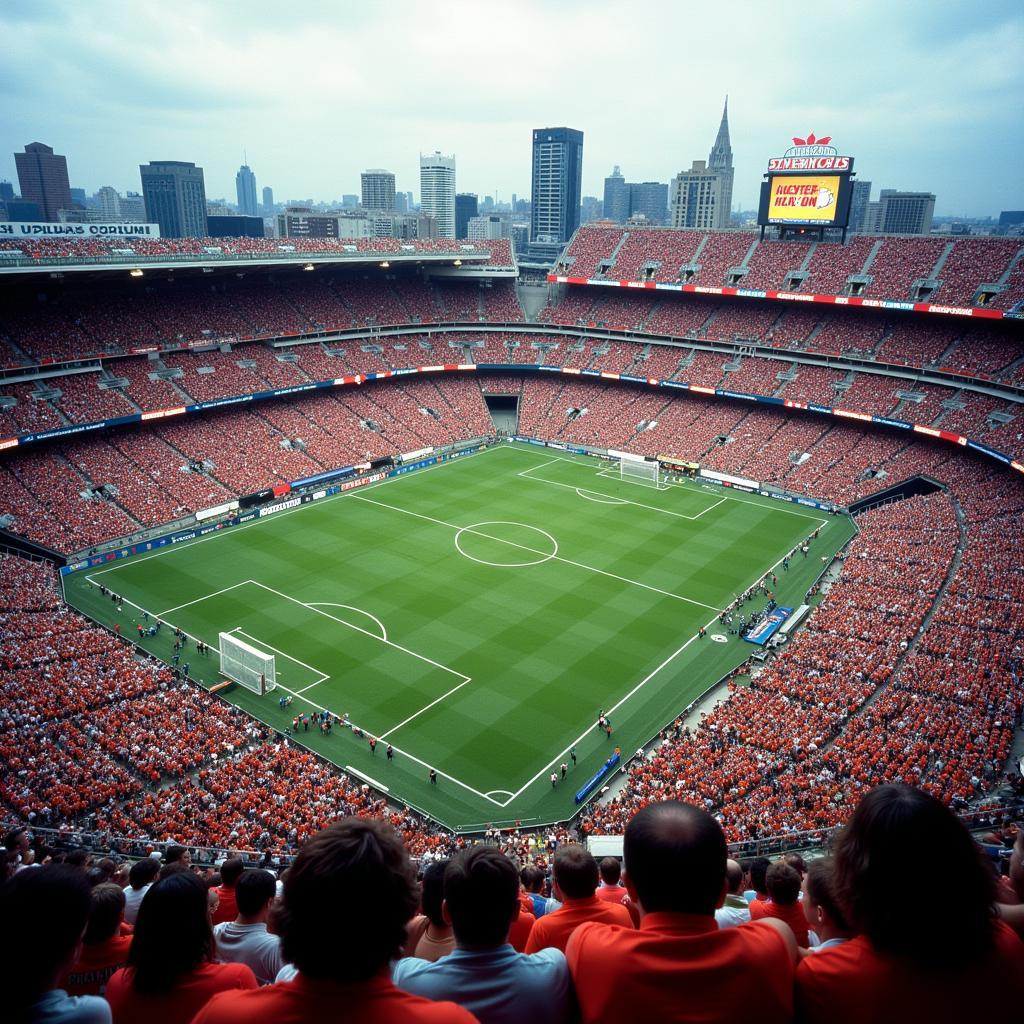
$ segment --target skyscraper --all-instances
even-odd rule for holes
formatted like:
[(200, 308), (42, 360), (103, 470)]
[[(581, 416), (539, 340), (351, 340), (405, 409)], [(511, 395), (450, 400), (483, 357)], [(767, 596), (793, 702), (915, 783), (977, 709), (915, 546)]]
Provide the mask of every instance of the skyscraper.
[(361, 204), (363, 208), (370, 210), (380, 210), (393, 211), (395, 207), (395, 175), (391, 172), (381, 169), (370, 169), (361, 173)]
[(452, 239), (456, 238), (455, 207), (455, 197), (456, 179), (455, 156), (443, 156), (438, 150), (432, 155), (420, 155), (420, 212), (431, 215), (436, 219), (438, 227), (438, 237)]
[(625, 222), (629, 215), (629, 193), (627, 185), (618, 165), (614, 165), (613, 173), (604, 179), (603, 217), (620, 224)]
[(928, 234), (931, 229), (936, 196), (930, 193), (882, 189), (880, 195), (876, 230), (885, 233), (912, 234)]
[(734, 174), (733, 161), (728, 122), (728, 97), (726, 96), (720, 127), (709, 156), (707, 165), (709, 170), (720, 175), (721, 179), (719, 208), (718, 212), (719, 222), (714, 226), (723, 228), (730, 226)]
[(848, 229), (853, 232), (865, 231), (865, 218), (870, 200), (872, 181), (858, 181), (854, 180), (852, 186), (852, 191)]
[(239, 214), (247, 216), (254, 216), (258, 215), (257, 202), (257, 190), (255, 174), (247, 164), (242, 164), (236, 175), (236, 192)]
[(118, 192), (111, 186), (104, 186), (99, 189), (96, 195), (99, 202), (100, 209), (104, 221), (110, 223), (118, 223), (121, 219), (121, 198)]
[(668, 199), (669, 187), (667, 183), (654, 182), (628, 183), (629, 213), (630, 217), (641, 213), (652, 225), (664, 225), (668, 210)]
[(536, 243), (561, 244), (567, 241), (579, 225), (581, 192), (583, 132), (565, 127), (535, 129), (533, 134), (532, 189), (532, 241)]
[(477, 194), (460, 193), (455, 196), (456, 228), (456, 238), (463, 239), (470, 237), (467, 233), (469, 221), (479, 214), (478, 198)]
[(190, 162), (178, 161), (156, 161), (139, 167), (148, 221), (159, 225), (162, 237), (205, 237), (208, 231), (205, 186), (203, 169)]
[(24, 153), (14, 153), (22, 200), (36, 203), (45, 221), (57, 222), (59, 210), (71, 210), (72, 204), (66, 157), (55, 154), (52, 148), (42, 143), (35, 142), (24, 146)]
[(263, 216), (272, 216), (274, 213), (274, 205), (273, 192), (271, 187), (265, 186), (262, 191), (262, 196)]

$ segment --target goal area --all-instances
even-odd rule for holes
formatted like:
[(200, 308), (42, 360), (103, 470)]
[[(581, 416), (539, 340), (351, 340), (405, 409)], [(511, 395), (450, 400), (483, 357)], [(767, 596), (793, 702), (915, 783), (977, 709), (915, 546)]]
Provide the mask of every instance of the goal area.
[(659, 487), (659, 466), (657, 462), (651, 462), (641, 459), (620, 459), (619, 464), (621, 481), (657, 488)]
[(275, 656), (259, 649), (226, 632), (219, 632), (220, 671), (224, 676), (257, 693), (264, 694), (276, 687), (276, 665)]

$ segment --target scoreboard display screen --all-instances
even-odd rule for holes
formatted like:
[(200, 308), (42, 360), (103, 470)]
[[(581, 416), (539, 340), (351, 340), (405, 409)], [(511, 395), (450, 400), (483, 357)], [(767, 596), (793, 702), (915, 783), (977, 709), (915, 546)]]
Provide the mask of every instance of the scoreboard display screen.
[(845, 227), (848, 223), (852, 186), (848, 175), (812, 174), (794, 174), (790, 175), (771, 175), (762, 183), (758, 221), (762, 225), (828, 227)]

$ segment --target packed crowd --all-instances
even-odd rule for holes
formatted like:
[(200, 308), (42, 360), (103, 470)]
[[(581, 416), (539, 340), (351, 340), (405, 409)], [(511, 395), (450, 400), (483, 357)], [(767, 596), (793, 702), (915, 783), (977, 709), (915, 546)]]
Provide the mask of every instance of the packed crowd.
[[(318, 1022), (337, 1015), (426, 1024), (611, 1023), (643, 1017), (665, 1021), (861, 1024), (864, 1020), (959, 1022), (969, 1018), (1015, 1020), (1024, 995), (1024, 826), (990, 836), (986, 856), (951, 810), (920, 788), (886, 785), (864, 791), (829, 855), (807, 862), (799, 855), (739, 862), (729, 858), (722, 827), (701, 805), (661, 798), (630, 815), (623, 832), (622, 858), (596, 859), (583, 845), (560, 843), (536, 862), (515, 860), (491, 842), (476, 843), (417, 872), (400, 835), (384, 821), (344, 815), (309, 835), (285, 871), (230, 854), (209, 870), (193, 866), (187, 849), (177, 844), (133, 864), (37, 849), (23, 828), (6, 833), (0, 866), (0, 915), (17, 926), (0, 931), (0, 979), (11, 1024), (59, 1020), (71, 1024), (233, 1024), (251, 1021)], [(906, 873), (912, 861), (917, 885), (945, 895), (906, 912)]]

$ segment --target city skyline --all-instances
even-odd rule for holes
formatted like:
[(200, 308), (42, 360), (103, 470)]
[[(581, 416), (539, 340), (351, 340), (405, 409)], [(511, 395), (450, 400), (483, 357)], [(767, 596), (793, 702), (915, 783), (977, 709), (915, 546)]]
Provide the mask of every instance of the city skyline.
[[(622, 33), (618, 5), (568, 3), (555, 10), (532, 3), (498, 4), (511, 26), (507, 63), (490, 59), (472, 89), (442, 87), (451, 65), (441, 52), (475, 52), (469, 44), (482, 30), (471, 4), (404, 4), (344, 12), (315, 1), (285, 24), (265, 27), (278, 10), (267, 4), (223, 5), (94, 3), (9, 3), (0, 14), (8, 55), (0, 74), (6, 110), (0, 152), (0, 177), (16, 183), (13, 152), (42, 141), (67, 157), (71, 185), (93, 193), (103, 186), (139, 192), (138, 166), (151, 161), (189, 160), (206, 169), (208, 195), (231, 197), (243, 151), (258, 180), (281, 198), (332, 201), (359, 190), (360, 173), (370, 166), (394, 170), (398, 191), (419, 190), (419, 153), (458, 153), (460, 189), (506, 201), (530, 193), (531, 131), (539, 125), (573, 124), (587, 135), (582, 193), (601, 197), (604, 179), (618, 163), (630, 181), (668, 181), (706, 154), (728, 92), (735, 172), (733, 207), (754, 208), (766, 160), (784, 150), (793, 134), (826, 133), (857, 160), (857, 174), (883, 188), (935, 192), (940, 212), (982, 217), (1020, 206), (1024, 141), (1008, 127), (1024, 102), (1024, 73), (1012, 55), (1024, 41), (1024, 15), (1017, 3), (883, 5), (869, 2), (851, 10), (830, 2), (816, 6), (814, 19), (787, 21), (783, 60), (765, 45), (772, 22), (762, 6), (740, 2), (724, 36), (713, 11), (655, 2), (647, 14), (660, 28), (634, 47)], [(531, 38), (542, 27), (545, 34), (574, 40), (569, 59), (553, 64), (513, 41)], [(283, 53), (330, 52), (337, 43), (338, 61), (306, 62), (301, 76), (267, 75)], [(384, 33), (395, 45), (385, 75), (373, 39)], [(683, 35), (724, 40), (716, 49), (679, 46)], [(345, 130), (323, 132), (323, 124), (338, 111)], [(845, 44), (821, 59), (823, 35)], [(160, 38), (159, 59), (153, 60), (153, 38)]]

